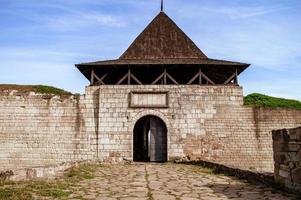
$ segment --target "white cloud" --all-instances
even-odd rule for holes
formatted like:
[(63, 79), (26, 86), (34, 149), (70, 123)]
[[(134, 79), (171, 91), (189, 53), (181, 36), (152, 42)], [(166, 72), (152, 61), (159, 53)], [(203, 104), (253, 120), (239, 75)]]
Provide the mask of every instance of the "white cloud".
[(22, 48), (4, 47), (0, 47), (0, 51), (1, 57), (5, 58), (7, 59), (11, 57), (13, 58), (18, 57), (19, 59), (34, 58), (40, 58), (59, 57), (74, 57), (82, 55), (83, 54), (72, 52), (67, 52), (51, 50), (47, 50), (28, 48)]
[(272, 7), (264, 7), (260, 6), (256, 7), (248, 7), (238, 6), (234, 7), (219, 7), (215, 9), (209, 8), (208, 7), (204, 9), (224, 15), (232, 19), (245, 19), (249, 18), (256, 17), (273, 13), (285, 10), (291, 8), (289, 7), (278, 6)]
[[(196, 13), (196, 8), (188, 6), (181, 8), (183, 13), (187, 14), (184, 19), (189, 15), (189, 20), (185, 20), (186, 27), (190, 28), (194, 39), (197, 44), (202, 47), (209, 57), (213, 57), (225, 59), (229, 59), (247, 62), (265, 68), (277, 70), (286, 70), (299, 64), (301, 53), (301, 39), (300, 35), (301, 29), (300, 22), (293, 13), (298, 11), (298, 6), (294, 7), (292, 5), (288, 6), (274, 5), (266, 6), (226, 6), (206, 5), (198, 8), (201, 9)], [(196, 19), (201, 19), (196, 27)], [(283, 14), (276, 13), (286, 11)]]
[(65, 32), (66, 31), (72, 31), (86, 28), (96, 26), (120, 27), (122, 27), (126, 25), (124, 21), (116, 17), (114, 17), (110, 15), (95, 13), (88, 13), (90, 14), (82, 13), (76, 13), (78, 14), (70, 15), (65, 15), (54, 18), (50, 17), (42, 18), (39, 19), (43, 25), (52, 30)]
[[(103, 11), (97, 11), (81, 8), (71, 8), (66, 5), (62, 4), (48, 4), (38, 3), (36, 5), (31, 3), (29, 8), (26, 7), (26, 5), (22, 7), (17, 7), (10, 9), (6, 9), (0, 10), (1, 14), (16, 16), (21, 19), (25, 19), (34, 23), (29, 26), (34, 27), (42, 27), (47, 30), (67, 32), (65, 31), (76, 31), (81, 29), (95, 27), (99, 26), (116, 27), (123, 27), (126, 25), (126, 21), (122, 17), (116, 16), (118, 15), (109, 14)], [(56, 13), (54, 14), (48, 14), (49, 10)], [(34, 8), (34, 10), (30, 9)]]

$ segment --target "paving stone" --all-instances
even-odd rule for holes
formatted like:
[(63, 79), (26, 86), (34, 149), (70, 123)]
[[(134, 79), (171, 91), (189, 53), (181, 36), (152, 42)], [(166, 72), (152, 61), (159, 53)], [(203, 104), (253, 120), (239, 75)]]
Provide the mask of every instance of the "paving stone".
[(201, 169), (194, 166), (175, 164), (154, 164), (149, 163), (145, 164), (121, 165), (106, 165), (98, 168), (94, 179), (90, 180), (85, 180), (79, 183), (75, 193), (70, 195), (69, 198), (78, 196), (82, 196), (86, 199), (113, 200), (119, 199), (122, 200), (207, 200), (226, 200), (230, 199), (241, 200), (255, 200), (260, 199), (283, 200), (297, 199), (295, 196), (275, 191), (271, 188), (261, 184), (251, 184), (247, 182), (238, 180), (232, 177), (228, 177), (219, 175), (204, 173)]

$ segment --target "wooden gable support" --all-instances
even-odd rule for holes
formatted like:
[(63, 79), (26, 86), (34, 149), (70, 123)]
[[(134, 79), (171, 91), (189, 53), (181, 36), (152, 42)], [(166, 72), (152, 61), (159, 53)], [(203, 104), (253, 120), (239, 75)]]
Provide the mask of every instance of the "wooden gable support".
[(200, 75), (199, 71), (188, 83), (188, 84), (192, 84)]
[(202, 74), (201, 67), (199, 67), (199, 70), (197, 74), (191, 79), (190, 80), (188, 83), (188, 84), (192, 84), (198, 77), (199, 80), (198, 81), (201, 86), (202, 82)]
[[(103, 85), (105, 85), (104, 81), (103, 81), (107, 76), (107, 74), (104, 74), (100, 79), (98, 76), (95, 72), (93, 68), (91, 71), (91, 79), (90, 83), (91, 85), (95, 85), (95, 83), (99, 83)], [(97, 81), (98, 82), (95, 82), (95, 78)]]
[(153, 85), (157, 83), (157, 82), (161, 80), (161, 83), (165, 85), (167, 84), (167, 79), (170, 79), (174, 84), (179, 85), (179, 83), (169, 74), (167, 72), (166, 68), (164, 68), (164, 72), (157, 77), (156, 80), (153, 81), (152, 84)]
[(190, 80), (188, 83), (188, 84), (192, 84), (198, 77), (198, 82), (201, 86), (202, 82), (202, 78), (203, 78), (207, 81), (207, 85), (208, 83), (213, 84), (215, 84), (213, 81), (202, 72), (201, 68), (200, 66), (198, 73), (191, 79)]
[(167, 71), (165, 66), (164, 71), (164, 75), (163, 84), (166, 85), (167, 83)]
[(224, 83), (224, 84), (228, 84), (235, 78), (236, 74), (237, 73), (232, 74)]
[(131, 83), (131, 70), (128, 66), (127, 80), (127, 84), (130, 85)]
[(107, 74), (104, 74), (100, 79), (95, 73), (94, 76), (97, 81), (97, 83), (99, 83), (103, 85), (104, 85), (106, 84), (102, 81), (107, 77)]
[(119, 85), (126, 79), (128, 78), (128, 73), (126, 74), (115, 84)]
[(234, 80), (234, 84), (238, 84), (238, 73), (236, 68), (235, 73), (232, 74), (224, 83), (224, 84), (228, 84), (233, 80)]
[(160, 77), (156, 78), (157, 79), (153, 81), (152, 84), (153, 85), (157, 83), (158, 81), (162, 79), (165, 73), (164, 72), (160, 75), (158, 76)]
[(91, 72), (90, 81), (90, 85), (94, 85), (94, 69), (92, 69)]
[(143, 85), (142, 82), (139, 81), (137, 77), (132, 74), (131, 73), (131, 78), (136, 81), (139, 85)]
[(238, 86), (238, 71), (236, 67), (235, 75), (234, 84), (237, 84)]
[(119, 85), (124, 81), (127, 79), (127, 84), (130, 85), (131, 83), (131, 79), (132, 79), (138, 83), (139, 85), (143, 85), (141, 81), (139, 81), (139, 79), (131, 73), (131, 69), (129, 67), (128, 70), (127, 74), (124, 75), (117, 83), (117, 85)]
[(199, 85), (203, 84), (202, 83), (202, 70), (200, 66), (199, 68)]
[(177, 81), (170, 75), (167, 73), (166, 74), (166, 75), (174, 84), (179, 85)]
[(202, 77), (208, 82), (206, 83), (209, 83), (214, 85), (215, 83), (208, 77), (202, 72), (200, 72)]

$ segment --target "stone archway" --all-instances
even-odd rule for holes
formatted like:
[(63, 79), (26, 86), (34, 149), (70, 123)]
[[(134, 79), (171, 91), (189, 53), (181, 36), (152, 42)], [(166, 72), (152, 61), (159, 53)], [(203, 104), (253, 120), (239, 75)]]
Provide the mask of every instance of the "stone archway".
[(140, 118), (136, 123), (133, 130), (133, 161), (154, 162), (167, 162), (167, 127), (163, 120), (156, 116), (152, 115), (148, 115)]

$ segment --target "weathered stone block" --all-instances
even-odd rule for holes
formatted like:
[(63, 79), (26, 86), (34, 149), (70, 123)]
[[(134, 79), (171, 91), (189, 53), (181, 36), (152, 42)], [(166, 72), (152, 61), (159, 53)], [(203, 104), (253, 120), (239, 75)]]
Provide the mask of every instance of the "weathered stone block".
[(297, 157), (297, 152), (289, 152), (287, 153), (290, 161), (296, 161), (296, 162), (300, 161)]
[(293, 182), (296, 183), (301, 184), (301, 168), (297, 168), (297, 169), (292, 170), (291, 175)]
[(301, 127), (293, 129), (291, 129), (289, 131), (289, 135), (291, 140), (301, 141)]
[(294, 187), (295, 188), (293, 189), (299, 193), (301, 193), (301, 184), (295, 183)]
[[(299, 191), (301, 183), (301, 155), (300, 142), (298, 142), (300, 135), (301, 131), (301, 127), (293, 129), (287, 130), (289, 138), (283, 135), (284, 130), (273, 131), (273, 139), (275, 139), (273, 143), (275, 163), (275, 180), (282, 176), (285, 186), (286, 187), (292, 190)], [(284, 142), (283, 140), (289, 140)]]
[(285, 129), (280, 130), (272, 131), (272, 135), (273, 141), (288, 142), (290, 138), (288, 134), (288, 131)]
[(273, 148), (274, 152), (287, 152), (289, 149), (289, 143), (287, 142), (278, 141), (274, 141), (273, 144)]
[(279, 170), (279, 176), (283, 177), (284, 178), (288, 178), (290, 175), (289, 171), (281, 170)]
[(274, 161), (279, 164), (287, 164), (290, 160), (289, 156), (285, 153), (281, 152), (275, 152), (274, 157)]
[(300, 161), (301, 159), (301, 147), (299, 151), (297, 154), (297, 157)]
[(290, 142), (288, 145), (288, 150), (286, 151), (289, 151), (298, 152), (301, 147), (301, 143), (294, 142)]
[(294, 169), (300, 166), (298, 165), (300, 164), (299, 161), (293, 161), (289, 162), (288, 168), (289, 167), (290, 169)]

